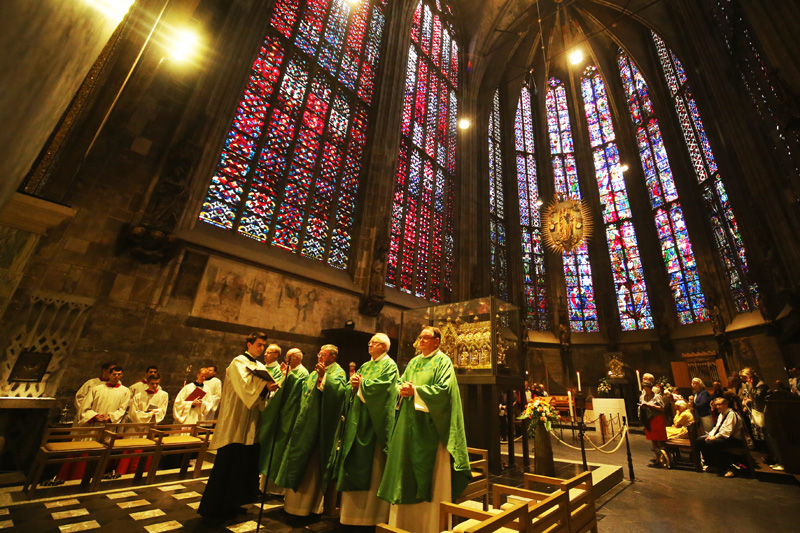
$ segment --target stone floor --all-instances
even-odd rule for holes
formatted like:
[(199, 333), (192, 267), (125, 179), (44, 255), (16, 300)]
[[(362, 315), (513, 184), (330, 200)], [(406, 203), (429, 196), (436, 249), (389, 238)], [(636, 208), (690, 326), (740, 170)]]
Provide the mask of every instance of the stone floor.
[[(651, 456), (649, 443), (640, 435), (630, 435), (636, 481), (630, 482), (624, 445), (612, 455), (589, 450), (587, 457), (589, 462), (624, 466), (625, 480), (599, 498), (597, 504), (599, 530), (607, 532), (709, 531), (716, 530), (751, 532), (756, 531), (798, 531), (797, 510), (800, 499), (800, 487), (792, 476), (775, 477), (775, 482), (765, 482), (747, 477), (723, 478), (713, 474), (690, 471), (653, 469), (646, 466)], [(0, 533), (15, 531), (30, 533), (85, 531), (111, 531), (115, 533), (176, 531), (213, 532), (246, 532), (255, 530), (259, 508), (254, 505), (236, 519), (214, 527), (204, 524), (195, 511), (206, 484), (201, 480), (172, 481), (156, 486), (125, 486), (126, 480), (115, 481), (114, 490), (103, 493), (78, 494), (75, 487), (64, 486), (39, 490), (37, 495), (41, 500), (27, 502), (17, 486), (0, 490)], [(290, 520), (282, 510), (280, 501), (272, 500), (266, 503), (261, 530), (279, 533), (297, 533), (305, 531), (369, 531), (369, 528), (338, 528), (333, 519)], [(521, 458), (516, 465), (507, 468), (492, 481), (517, 486), (522, 485)], [(559, 460), (580, 462), (580, 452), (554, 441), (554, 455)], [(569, 444), (574, 444), (571, 438), (565, 438)]]

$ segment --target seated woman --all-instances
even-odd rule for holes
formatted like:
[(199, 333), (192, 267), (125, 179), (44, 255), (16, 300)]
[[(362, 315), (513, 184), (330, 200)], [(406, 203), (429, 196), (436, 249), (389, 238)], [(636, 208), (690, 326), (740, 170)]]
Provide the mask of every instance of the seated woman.
[(675, 427), (667, 427), (666, 430), (668, 439), (679, 438), (686, 438), (688, 434), (688, 426), (695, 421), (691, 412), (688, 408), (688, 404), (683, 400), (679, 400), (675, 402), (676, 412), (673, 423)]

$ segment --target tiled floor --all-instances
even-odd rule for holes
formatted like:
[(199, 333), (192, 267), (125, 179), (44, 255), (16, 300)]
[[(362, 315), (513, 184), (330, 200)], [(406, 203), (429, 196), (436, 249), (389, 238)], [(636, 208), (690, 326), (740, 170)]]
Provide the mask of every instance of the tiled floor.
[[(797, 531), (796, 509), (800, 499), (800, 487), (790, 478), (791, 484), (767, 483), (744, 477), (730, 479), (688, 471), (652, 469), (646, 467), (651, 455), (648, 442), (640, 435), (631, 435), (636, 481), (630, 483), (624, 446), (613, 454), (588, 453), (589, 461), (624, 466), (625, 480), (597, 501), (598, 523), (600, 532), (709, 531), (724, 523), (725, 531)], [(206, 525), (195, 512), (205, 486), (204, 480), (183, 480), (157, 486), (123, 488), (111, 493), (71, 494), (65, 487), (39, 491), (39, 498), (61, 493), (64, 497), (0, 507), (0, 533), (8, 531), (31, 533), (86, 531), (110, 531), (114, 533), (181, 531), (225, 533), (229, 532), (244, 533), (256, 530), (259, 508), (255, 504), (235, 519), (220, 525)], [(289, 520), (278, 499), (266, 503), (261, 531), (279, 533), (298, 533), (306, 531), (330, 531), (354, 533), (371, 529), (337, 527), (336, 519)], [(509, 468), (491, 481), (521, 487), (522, 474), (519, 468)], [(554, 442), (554, 454), (557, 459), (580, 461), (580, 453)], [(559, 476), (565, 477), (580, 472), (580, 466), (561, 463)]]

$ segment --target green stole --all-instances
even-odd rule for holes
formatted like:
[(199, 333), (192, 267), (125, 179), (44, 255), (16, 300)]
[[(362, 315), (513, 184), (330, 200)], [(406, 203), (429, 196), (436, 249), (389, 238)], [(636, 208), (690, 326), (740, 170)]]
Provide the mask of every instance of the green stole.
[[(303, 384), (309, 373), (303, 366), (297, 368), (289, 372), (282, 385), (275, 393), (260, 416), (259, 431), (260, 452), (259, 463), (259, 471), (269, 479), (274, 481), (277, 475), (283, 453), (291, 435), (291, 431), (300, 408), (302, 389)], [(278, 366), (277, 373), (270, 369), (273, 376), (280, 375), (280, 370)]]
[(397, 382), (398, 378), (398, 371), (395, 361), (387, 356), (378, 362), (370, 360), (363, 364), (357, 373), (362, 377), (360, 387), (364, 402), (360, 400), (354, 390), (350, 397), (350, 402), (341, 443), (341, 458), (338, 468), (338, 481), (337, 490), (342, 491), (364, 491), (370, 489), (374, 451), (376, 443), (385, 454), (391, 431), (394, 424), (395, 410), (398, 394)]
[(336, 446), (335, 437), (342, 415), (347, 381), (345, 372), (337, 363), (333, 363), (326, 372), (324, 391), (320, 391), (317, 387), (318, 371), (312, 372), (304, 382), (300, 409), (291, 433), (291, 438), (283, 454), (283, 459), (275, 481), (276, 485), (294, 490), (298, 488), (304, 476), (311, 454), (318, 448), (321, 486), (325, 487), (330, 479), (333, 465), (329, 464)]
[(400, 381), (413, 383), (417, 392), (429, 409), (428, 413), (415, 409), (413, 397), (400, 399), (395, 426), (389, 442), (387, 463), (378, 493), (379, 497), (393, 504), (412, 504), (432, 500), (432, 478), (439, 442), (443, 443), (450, 454), (452, 501), (456, 501), (472, 478), (469, 463), (460, 394), (452, 362), (445, 354), (438, 350), (427, 357), (417, 356), (411, 360)]

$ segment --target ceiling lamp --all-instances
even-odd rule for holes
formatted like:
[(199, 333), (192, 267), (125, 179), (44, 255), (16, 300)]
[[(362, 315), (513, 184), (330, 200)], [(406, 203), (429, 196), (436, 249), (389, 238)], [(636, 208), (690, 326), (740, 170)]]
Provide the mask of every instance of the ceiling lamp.
[(571, 64), (576, 65), (580, 64), (584, 58), (582, 50), (578, 48), (576, 48), (569, 52), (568, 58)]
[(460, 118), (458, 122), (458, 127), (463, 130), (468, 130), (471, 126), (471, 120), (467, 118)]

